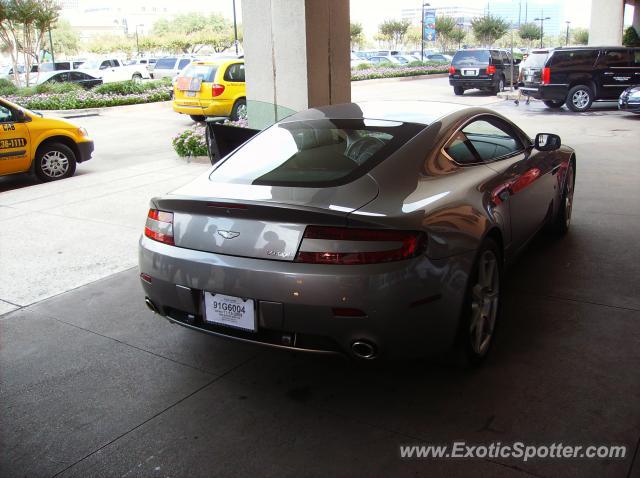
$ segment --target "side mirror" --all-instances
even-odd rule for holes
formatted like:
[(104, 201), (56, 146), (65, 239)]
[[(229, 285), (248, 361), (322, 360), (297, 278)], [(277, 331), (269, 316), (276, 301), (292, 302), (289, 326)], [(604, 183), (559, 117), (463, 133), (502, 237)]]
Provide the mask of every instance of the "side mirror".
[(559, 149), (561, 145), (561, 138), (557, 135), (549, 133), (540, 133), (536, 135), (535, 140), (534, 146), (537, 150), (542, 151), (551, 151)]
[(14, 114), (15, 122), (20, 123), (26, 122), (26, 117), (25, 112), (19, 109), (14, 110)]

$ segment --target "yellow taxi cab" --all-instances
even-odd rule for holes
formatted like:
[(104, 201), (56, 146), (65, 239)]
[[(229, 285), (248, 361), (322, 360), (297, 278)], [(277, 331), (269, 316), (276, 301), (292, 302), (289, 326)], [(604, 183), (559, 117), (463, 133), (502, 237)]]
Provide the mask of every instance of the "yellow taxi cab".
[(89, 138), (86, 130), (62, 119), (47, 118), (0, 98), (0, 176), (12, 174), (33, 172), (41, 181), (50, 181), (73, 176), (77, 163), (89, 160), (94, 149), (93, 141)]
[(244, 61), (239, 59), (220, 59), (205, 61), (195, 61), (185, 68), (175, 82), (174, 91), (173, 108), (176, 112), (189, 115), (194, 121), (203, 121), (206, 116), (226, 116), (233, 120), (245, 119), (247, 110), (246, 103), (245, 70)]

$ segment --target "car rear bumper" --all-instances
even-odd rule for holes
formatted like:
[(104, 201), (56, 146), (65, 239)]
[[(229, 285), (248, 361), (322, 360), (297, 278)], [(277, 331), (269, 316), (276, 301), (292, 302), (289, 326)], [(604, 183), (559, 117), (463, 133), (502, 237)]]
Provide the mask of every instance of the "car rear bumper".
[(542, 100), (565, 101), (568, 93), (568, 85), (552, 84), (551, 85), (525, 86), (519, 87), (523, 94), (533, 97), (533, 98)]
[[(351, 350), (353, 342), (363, 340), (375, 346), (377, 357), (393, 358), (422, 356), (439, 353), (452, 345), (456, 334), (467, 278), (473, 259), (473, 252), (435, 261), (423, 256), (407, 261), (361, 266), (341, 266), (317, 265), (229, 256), (180, 248), (159, 243), (143, 236), (140, 241), (139, 256), (140, 271), (151, 279), (142, 281), (146, 297), (158, 312), (172, 321), (211, 334), (271, 346), (296, 350), (353, 355)], [(209, 324), (203, 318), (203, 291), (256, 300), (258, 331), (252, 332)], [(349, 316), (333, 309), (361, 310), (365, 316)]]
[(495, 88), (498, 84), (498, 78), (496, 77), (475, 78), (461, 77), (462, 76), (455, 77), (449, 76), (449, 85), (456, 87), (461, 87), (466, 89), (485, 88)]
[(76, 143), (78, 149), (79, 155), (76, 161), (79, 163), (90, 160), (94, 149), (94, 141), (84, 141)]
[(204, 100), (196, 102), (182, 101), (179, 99), (174, 99), (173, 104), (173, 110), (179, 113), (191, 115), (218, 116), (230, 116), (233, 105), (232, 100)]

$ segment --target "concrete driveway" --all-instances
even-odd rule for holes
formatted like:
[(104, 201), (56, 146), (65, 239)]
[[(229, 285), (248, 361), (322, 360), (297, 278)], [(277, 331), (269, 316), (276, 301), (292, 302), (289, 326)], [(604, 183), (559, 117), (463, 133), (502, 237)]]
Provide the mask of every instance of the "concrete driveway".
[[(135, 266), (135, 248), (150, 196), (167, 191), (203, 171), (205, 166), (174, 159), (167, 141), (189, 123), (161, 105), (136, 107), (78, 121), (108, 144), (97, 144), (97, 159), (80, 168), (78, 177), (55, 184), (28, 186), (16, 183), (0, 194), (0, 373), (0, 476), (469, 476), (589, 476), (640, 477), (640, 373), (640, 247), (640, 171), (638, 164), (640, 118), (601, 108), (584, 114), (547, 110), (538, 103), (518, 107), (477, 93), (454, 100), (486, 104), (516, 121), (529, 133), (555, 132), (576, 149), (578, 160), (574, 216), (571, 233), (560, 241), (540, 236), (509, 272), (504, 314), (493, 353), (485, 367), (470, 374), (442, 362), (391, 363), (365, 368), (341, 359), (290, 354), (217, 339), (171, 325), (146, 310)], [(627, 455), (621, 459), (505, 459), (400, 459), (399, 445), (449, 445), (457, 440), (476, 445), (523, 443), (530, 445), (625, 445)], [(445, 80), (416, 80), (393, 90), (396, 98), (453, 99)], [(354, 97), (361, 99), (390, 92), (382, 82), (377, 90), (369, 85), (354, 85)]]

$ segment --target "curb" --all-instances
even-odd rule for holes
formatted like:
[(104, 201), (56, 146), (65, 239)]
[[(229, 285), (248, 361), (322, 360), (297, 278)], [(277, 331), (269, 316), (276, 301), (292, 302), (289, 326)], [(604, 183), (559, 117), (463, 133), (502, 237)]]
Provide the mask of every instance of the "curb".
[(351, 83), (364, 84), (368, 84), (374, 82), (389, 82), (406, 81), (417, 80), (421, 79), (442, 78), (448, 77), (448, 73), (439, 73), (435, 74), (431, 74), (410, 76), (400, 77), (382, 78), (362, 80), (352, 80)]
[(99, 116), (102, 110), (106, 108), (87, 108), (89, 109), (51, 110), (34, 110), (45, 115), (54, 116), (67, 119), (74, 118), (93, 116)]

